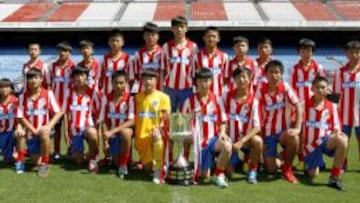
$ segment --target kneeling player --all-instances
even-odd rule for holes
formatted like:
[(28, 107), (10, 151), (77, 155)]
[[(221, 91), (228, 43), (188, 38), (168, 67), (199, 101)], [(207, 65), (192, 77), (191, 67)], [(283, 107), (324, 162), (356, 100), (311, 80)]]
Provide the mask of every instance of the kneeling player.
[(72, 71), (72, 87), (68, 98), (65, 105), (66, 107), (65, 126), (64, 124), (68, 147), (71, 145), (72, 155), (76, 163), (79, 165), (84, 162), (84, 138), (88, 142), (89, 148), (89, 163), (88, 168), (90, 172), (96, 173), (98, 170), (98, 165), (96, 157), (98, 152), (98, 136), (94, 121), (93, 116), (98, 114), (97, 111), (100, 102), (98, 93), (93, 89), (89, 88), (86, 83), (88, 78), (88, 69), (77, 65)]
[[(265, 165), (271, 177), (277, 170), (276, 158), (277, 156), (277, 143), (279, 142), (284, 148), (284, 163), (282, 166), (282, 176), (288, 181), (292, 183), (297, 183), (298, 181), (294, 175), (292, 169), (292, 163), (298, 149), (299, 143), (299, 134), (302, 120), (301, 119), (302, 114), (301, 105), (298, 100), (298, 98), (288, 83), (282, 81), (282, 77), (284, 70), (284, 66), (280, 61), (272, 60), (265, 65), (265, 70), (268, 83), (262, 84), (262, 86), (257, 89), (256, 97), (258, 98), (261, 105), (264, 125), (263, 129), (263, 133), (265, 148), (265, 153), (264, 157)], [(295, 117), (294, 127), (290, 127), (290, 118), (291, 108), (295, 107), (296, 112)]]
[(103, 122), (103, 130), (104, 142), (108, 144), (109, 148), (110, 154), (115, 165), (118, 165), (118, 174), (120, 178), (124, 178), (124, 176), (128, 174), (128, 170), (127, 166), (130, 155), (131, 149), (133, 130), (132, 128), (134, 124), (134, 99), (126, 90), (127, 80), (126, 71), (117, 71), (112, 74), (112, 85), (113, 89), (111, 93), (106, 96), (102, 98), (101, 104), (100, 117), (100, 121)]
[[(47, 177), (49, 173), (48, 162), (49, 164), (50, 144), (50, 134), (51, 130), (62, 115), (56, 99), (52, 91), (42, 88), (43, 76), (41, 71), (36, 68), (32, 68), (26, 73), (27, 89), (19, 98), (19, 104), (17, 112), (17, 117), (22, 125), (26, 130), (26, 132), (18, 128), (15, 134), (17, 140), (18, 158), (16, 164), (16, 172), (19, 174), (24, 172), (25, 142), (26, 140), (27, 150), (34, 163), (39, 165), (38, 175), (42, 177)], [(50, 113), (54, 114), (50, 121)]]
[(0, 149), (3, 155), (3, 158), (5, 165), (11, 164), (13, 160), (12, 157), (14, 144), (13, 137), (13, 131), (15, 127), (15, 116), (18, 102), (16, 97), (12, 95), (12, 83), (8, 78), (0, 79)]
[(215, 184), (222, 188), (228, 187), (225, 175), (225, 170), (229, 162), (231, 156), (232, 148), (231, 140), (226, 133), (226, 126), (227, 118), (222, 100), (222, 99), (215, 96), (210, 90), (213, 79), (213, 74), (211, 70), (207, 68), (201, 68), (196, 71), (195, 76), (197, 92), (185, 100), (182, 109), (182, 113), (191, 113), (195, 112), (197, 119), (199, 119), (196, 125), (197, 132), (194, 138), (195, 147), (200, 149), (198, 154), (201, 159), (199, 160), (200, 170), (203, 178), (207, 178), (210, 176), (210, 172), (215, 156), (218, 156), (214, 176), (215, 174)]
[(341, 175), (342, 164), (345, 159), (348, 145), (348, 140), (346, 135), (341, 132), (341, 126), (336, 104), (332, 103), (325, 98), (328, 92), (328, 80), (324, 77), (319, 76), (313, 80), (311, 89), (314, 95), (314, 96), (305, 103), (305, 123), (303, 132), (304, 138), (304, 151), (306, 167), (307, 174), (312, 178), (316, 177), (319, 173), (319, 167), (321, 163), (323, 153), (334, 158), (333, 163), (333, 167), (331, 170), (331, 175), (328, 183), (330, 187), (333, 187), (340, 190), (345, 190), (339, 179), (340, 173)]
[(229, 117), (229, 135), (233, 143), (233, 152), (230, 161), (230, 166), (231, 170), (228, 172), (233, 172), (233, 167), (236, 167), (240, 162), (238, 155), (238, 151), (241, 150), (245, 152), (245, 156), (250, 154), (250, 169), (248, 173), (248, 181), (253, 184), (257, 183), (257, 170), (262, 150), (263, 144), (261, 137), (257, 135), (260, 131), (259, 104), (258, 100), (250, 93), (251, 77), (251, 70), (247, 68), (238, 67), (233, 72), (232, 76), (235, 82), (237, 88), (234, 90), (227, 93), (224, 97), (224, 101), (226, 112)]
[(143, 91), (139, 93), (135, 96), (135, 147), (139, 155), (141, 163), (143, 164), (146, 170), (154, 170), (154, 174), (153, 183), (159, 184), (164, 182), (164, 173), (163, 169), (165, 156), (164, 151), (164, 143), (163, 139), (166, 125), (171, 108), (170, 100), (169, 96), (156, 89), (157, 75), (157, 70), (150, 68), (142, 70), (141, 78), (143, 86)]

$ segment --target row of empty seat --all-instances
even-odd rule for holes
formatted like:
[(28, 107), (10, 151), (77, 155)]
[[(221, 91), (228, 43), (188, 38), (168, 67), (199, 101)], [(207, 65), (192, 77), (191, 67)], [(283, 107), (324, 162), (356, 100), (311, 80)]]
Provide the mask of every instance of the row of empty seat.
[[(247, 21), (335, 21), (339, 20), (352, 21), (360, 20), (360, 3), (357, 1), (343, 0), (345, 1), (331, 1), (327, 3), (322, 3), (318, 1), (313, 1), (303, 2), (299, 1), (275, 2), (267, 1), (256, 3), (257, 4), (247, 1), (237, 1), (203, 0), (195, 1), (188, 5), (183, 0), (172, 0), (162, 1), (150, 0), (116, 1), (99, 0), (93, 1), (84, 0), (84, 2), (76, 2), (64, 1), (60, 4), (47, 1), (42, 1), (42, 3), (33, 3), (33, 2), (21, 4), (17, 3), (0, 3), (0, 21), (5, 22), (27, 22), (48, 21), (52, 22), (61, 21), (111, 21), (115, 20), (132, 21), (167, 21), (178, 15), (185, 15), (191, 20), (195, 21), (199, 20), (218, 21), (238, 21), (242, 20)], [(190, 11), (186, 12), (188, 6)]]

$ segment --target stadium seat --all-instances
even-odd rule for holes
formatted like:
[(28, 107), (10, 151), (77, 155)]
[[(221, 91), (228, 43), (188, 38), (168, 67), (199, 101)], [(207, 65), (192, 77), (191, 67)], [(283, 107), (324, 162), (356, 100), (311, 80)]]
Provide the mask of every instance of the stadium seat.
[(149, 21), (152, 19), (153, 19), (157, 3), (155, 2), (149, 3), (143, 2), (141, 3), (133, 3), (129, 4), (123, 15), (121, 19), (121, 21), (128, 21), (126, 22), (135, 21), (142, 21), (144, 22)]
[(191, 20), (227, 20), (226, 12), (224, 8), (224, 6), (222, 2), (208, 2), (199, 1), (197, 2), (193, 2), (191, 5)]
[(31, 22), (36, 21), (42, 16), (46, 14), (55, 4), (51, 3), (28, 3), (26, 4), (25, 4), (17, 10), (3, 20), (5, 22)]
[(338, 13), (343, 16), (348, 20), (353, 21), (360, 20), (360, 5), (359, 1), (349, 1), (343, 0), (345, 1), (337, 1), (329, 2), (335, 9), (337, 13)]
[(224, 2), (224, 5), (226, 12), (228, 20), (232, 20), (236, 21), (240, 20), (245, 21), (260, 21), (262, 20), (253, 3), (247, 2)]
[(89, 5), (89, 3), (63, 3), (48, 19), (48, 21), (75, 21)]
[(306, 20), (304, 18), (298, 10), (294, 7), (292, 3), (288, 2), (259, 2), (260, 5), (271, 22), (272, 21), (302, 21)]
[(0, 21), (1, 21), (16, 11), (24, 5), (22, 4), (0, 4)]
[(153, 19), (153, 20), (158, 21), (166, 21), (170, 20), (174, 17), (180, 15), (185, 15), (185, 3), (182, 1), (177, 1), (173, 2), (158, 2)]
[(121, 3), (90, 3), (90, 4), (79, 17), (76, 21), (107, 21), (111, 22), (114, 18), (120, 9), (122, 5)]
[(331, 21), (336, 20), (336, 17), (330, 10), (326, 5), (320, 2), (293, 2), (293, 4), (298, 11), (303, 15), (306, 20), (311, 21)]

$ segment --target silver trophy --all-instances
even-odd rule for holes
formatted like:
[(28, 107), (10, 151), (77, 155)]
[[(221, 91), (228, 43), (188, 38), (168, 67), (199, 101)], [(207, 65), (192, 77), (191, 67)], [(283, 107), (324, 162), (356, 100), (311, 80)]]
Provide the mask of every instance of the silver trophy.
[(170, 117), (170, 127), (169, 131), (170, 139), (177, 143), (178, 147), (178, 155), (174, 162), (170, 164), (167, 175), (167, 181), (169, 184), (182, 185), (191, 185), (193, 182), (193, 173), (194, 175), (193, 166), (183, 157), (184, 149), (183, 143), (186, 139), (190, 139), (193, 133), (192, 124), (192, 114), (187, 114), (173, 113)]

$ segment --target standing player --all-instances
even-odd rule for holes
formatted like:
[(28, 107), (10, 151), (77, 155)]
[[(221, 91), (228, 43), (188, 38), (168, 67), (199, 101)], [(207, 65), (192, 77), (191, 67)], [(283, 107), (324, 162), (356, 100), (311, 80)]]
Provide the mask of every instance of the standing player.
[(197, 45), (193, 42), (187, 39), (186, 36), (188, 29), (187, 23), (188, 23), (186, 18), (182, 16), (177, 16), (171, 20), (171, 30), (174, 36), (174, 40), (169, 41), (163, 45), (163, 58), (162, 67), (164, 75), (164, 91), (170, 96), (172, 107), (172, 112), (176, 112), (180, 107), (187, 97), (193, 94), (193, 90), (192, 75), (193, 72), (191, 64), (192, 57), (197, 51)]
[(97, 156), (98, 152), (98, 136), (94, 121), (94, 115), (98, 115), (99, 105), (99, 95), (96, 90), (89, 88), (86, 83), (89, 73), (88, 69), (77, 65), (73, 70), (71, 75), (72, 81), (72, 87), (68, 98), (65, 101), (66, 109), (64, 130), (66, 135), (68, 147), (71, 146), (72, 154), (76, 164), (81, 165), (84, 161), (84, 140), (88, 141), (89, 151), (89, 159), (88, 168), (90, 172), (96, 173), (98, 170)]
[(143, 164), (146, 170), (150, 171), (154, 168), (154, 174), (153, 181), (156, 185), (164, 182), (164, 173), (163, 169), (165, 156), (164, 149), (166, 149), (166, 141), (164, 132), (166, 131), (166, 123), (168, 123), (168, 115), (171, 109), (170, 99), (169, 96), (156, 89), (157, 75), (157, 70), (149, 68), (148, 69), (144, 69), (141, 75), (144, 90), (135, 96), (135, 147), (139, 155), (141, 163)]
[(120, 178), (124, 178), (124, 176), (128, 174), (128, 169), (127, 165), (130, 157), (132, 141), (134, 121), (134, 99), (126, 90), (126, 86), (127, 82), (126, 77), (126, 72), (122, 71), (115, 71), (112, 76), (112, 85), (113, 89), (111, 94), (102, 97), (100, 113), (100, 121), (103, 122), (103, 132), (104, 142), (108, 143), (111, 156), (113, 161), (118, 167), (118, 174)]
[[(38, 43), (31, 43), (29, 44), (28, 45), (28, 52), (30, 57), (29, 61), (24, 64), (23, 67), (23, 75), (26, 80), (26, 78), (25, 77), (28, 70), (33, 67), (39, 69), (42, 73), (44, 76), (44, 80), (42, 85), (45, 89), (46, 88), (50, 87), (50, 83), (51, 84), (49, 71), (47, 65), (43, 62), (41, 61), (40, 57), (41, 51), (40, 44)], [(26, 91), (26, 81), (24, 81), (24, 91)]]
[(211, 90), (216, 96), (221, 96), (224, 91), (223, 89), (224, 85), (224, 73), (228, 64), (228, 58), (227, 54), (218, 49), (218, 44), (220, 40), (220, 34), (219, 30), (215, 27), (207, 27), (205, 31), (203, 36), (203, 40), (205, 44), (205, 48), (204, 48), (195, 54), (193, 60), (193, 71), (203, 68), (208, 68), (213, 71), (214, 78)]
[(80, 41), (79, 45), (81, 54), (82, 54), (83, 59), (82, 61), (78, 63), (78, 65), (87, 68), (89, 71), (89, 76), (87, 81), (87, 85), (92, 89), (94, 89), (98, 90), (98, 82), (100, 74), (99, 72), (100, 70), (99, 64), (97, 60), (93, 57), (94, 49), (94, 45), (91, 41), (83, 40), (84, 41)]
[(24, 172), (25, 142), (26, 140), (27, 147), (27, 151), (35, 164), (39, 166), (38, 175), (42, 177), (48, 176), (49, 172), (49, 167), (48, 167), (51, 143), (50, 145), (50, 134), (51, 130), (59, 119), (60, 119), (63, 113), (61, 112), (56, 99), (52, 91), (42, 88), (43, 76), (40, 70), (36, 68), (31, 68), (26, 74), (28, 90), (22, 94), (19, 99), (19, 104), (17, 112), (17, 117), (22, 125), (27, 130), (24, 133), (20, 128), (15, 134), (17, 140), (18, 158), (16, 164), (16, 172), (19, 174)]
[[(226, 126), (227, 118), (224, 106), (221, 98), (214, 95), (210, 90), (214, 76), (211, 70), (207, 68), (201, 68), (196, 71), (195, 76), (197, 92), (193, 95), (186, 99), (182, 108), (182, 113), (186, 114), (193, 113), (200, 119), (199, 124), (197, 127), (198, 132), (194, 137), (194, 142), (195, 148), (201, 149), (199, 153), (201, 158), (198, 162), (200, 166), (198, 171), (194, 171), (198, 175), (200, 170), (202, 178), (208, 178), (210, 175), (210, 170), (212, 166), (215, 155), (218, 156), (214, 174), (215, 178), (215, 184), (221, 188), (226, 188), (228, 185), (225, 175), (225, 171), (230, 159), (232, 150), (232, 146), (230, 138), (226, 135)], [(199, 159), (199, 156), (194, 158)]]
[[(284, 69), (283, 64), (280, 61), (274, 60), (268, 62), (265, 68), (268, 83), (264, 83), (257, 91), (256, 95), (261, 105), (264, 125), (263, 130), (263, 135), (265, 147), (265, 152), (264, 156), (265, 166), (270, 174), (277, 172), (276, 158), (277, 154), (277, 143), (279, 142), (284, 148), (285, 152), (284, 163), (282, 166), (282, 174), (286, 180), (292, 183), (297, 183), (298, 181), (294, 175), (292, 169), (292, 162), (298, 150), (299, 142), (299, 136), (302, 119), (301, 120), (302, 114), (301, 105), (296, 94), (288, 83), (282, 81), (282, 77)], [(293, 127), (290, 127), (290, 121), (289, 117), (291, 112), (291, 107), (296, 109), (295, 119)]]
[(13, 139), (13, 134), (15, 127), (15, 118), (17, 107), (18, 101), (16, 97), (12, 95), (12, 82), (6, 78), (2, 78), (0, 81), (0, 148), (3, 155), (3, 160), (6, 166), (13, 161), (12, 157), (14, 144)]
[(263, 142), (259, 135), (261, 128), (260, 123), (259, 102), (249, 90), (249, 86), (251, 81), (251, 70), (246, 68), (238, 68), (233, 71), (232, 76), (236, 85), (236, 89), (227, 93), (224, 97), (225, 108), (229, 118), (229, 135), (233, 144), (233, 152), (230, 160), (231, 168), (230, 173), (240, 162), (238, 155), (238, 151), (242, 150), (248, 157), (250, 154), (250, 169), (248, 173), (248, 182), (253, 184), (257, 183), (257, 171), (260, 158), (262, 152)]
[(304, 135), (304, 145), (303, 149), (305, 158), (307, 174), (312, 178), (316, 177), (319, 173), (319, 167), (322, 163), (322, 153), (326, 154), (331, 157), (334, 156), (333, 162), (333, 166), (328, 184), (331, 187), (333, 187), (339, 190), (344, 190), (344, 186), (340, 182), (339, 177), (341, 173), (343, 163), (345, 159), (348, 145), (348, 138), (341, 131), (340, 117), (339, 116), (336, 104), (332, 103), (325, 98), (328, 93), (328, 80), (324, 77), (318, 76), (313, 80), (311, 89), (314, 95), (313, 97), (306, 101), (303, 133)]
[(130, 59), (128, 54), (121, 50), (124, 45), (124, 38), (122, 34), (119, 30), (115, 29), (116, 30), (112, 30), (108, 39), (108, 44), (110, 48), (110, 52), (105, 55), (104, 54), (103, 60), (101, 64), (101, 69), (99, 83), (99, 88), (102, 94), (110, 94), (112, 90), (112, 88), (111, 77), (113, 72), (119, 70), (123, 70), (128, 73), (129, 69)]
[(268, 62), (272, 60), (272, 53), (273, 49), (272, 46), (272, 42), (270, 39), (266, 38), (263, 38), (259, 40), (257, 44), (257, 48), (258, 58), (256, 58), (257, 65), (257, 69), (255, 71), (255, 76), (256, 84), (260, 85), (259, 83), (267, 82), (265, 70), (265, 66)]
[[(333, 90), (336, 93), (341, 93), (339, 109), (341, 113), (340, 118), (341, 116), (343, 122), (342, 131), (349, 136), (351, 135), (351, 131), (354, 127), (356, 136), (358, 141), (359, 147), (359, 161), (360, 159), (360, 84), (360, 41), (351, 41), (346, 44), (345, 49), (346, 56), (349, 62), (344, 66), (337, 70), (334, 77)], [(344, 166), (346, 168), (347, 162), (346, 160)]]
[[(290, 83), (292, 87), (298, 95), (303, 107), (305, 102), (312, 97), (311, 86), (312, 82), (316, 76), (324, 76), (323, 67), (317, 63), (313, 58), (313, 54), (316, 46), (314, 41), (310, 39), (304, 38), (299, 41), (297, 48), (300, 58), (299, 62), (295, 65), (293, 69), (291, 74)], [(296, 166), (296, 169), (301, 171), (305, 169), (304, 161), (302, 152), (301, 147), (299, 149), (298, 158), (299, 162)], [(301, 146), (303, 139), (300, 139), (300, 145)]]
[[(70, 78), (71, 72), (75, 64), (70, 58), (72, 50), (71, 46), (68, 42), (64, 41), (57, 44), (58, 54), (58, 59), (54, 62), (50, 68), (50, 79), (52, 83), (52, 89), (59, 104), (61, 109), (64, 110), (65, 108), (65, 101), (69, 94), (70, 82)], [(60, 159), (61, 133), (62, 118), (55, 126), (54, 148), (54, 152), (53, 157), (56, 160)]]
[[(142, 91), (141, 74), (142, 70), (149, 68), (156, 69), (158, 72), (158, 76), (157, 89), (160, 90), (162, 89), (162, 77), (163, 77), (161, 68), (161, 64), (162, 48), (158, 43), (159, 37), (159, 30), (157, 25), (147, 21), (143, 28), (143, 38), (145, 42), (145, 46), (141, 48), (138, 52), (135, 53), (134, 62), (134, 66), (133, 70), (135, 77), (135, 79), (139, 81), (139, 88), (138, 92)], [(129, 79), (132, 80), (132, 78)]]
[[(256, 62), (246, 55), (249, 49), (249, 41), (246, 37), (240, 36), (238, 36), (233, 38), (233, 50), (235, 51), (235, 55), (234, 58), (230, 60), (228, 67), (227, 65), (227, 70), (225, 71), (225, 75), (226, 81), (225, 79), (225, 84), (229, 84), (229, 90), (232, 90), (236, 88), (233, 80), (231, 80), (232, 78), (232, 73), (236, 68), (241, 67), (245, 67), (251, 70), (252, 74), (255, 70), (257, 66)], [(253, 73), (252, 75), (251, 82), (251, 92), (254, 92), (252, 86), (256, 84), (254, 82), (253, 84), (254, 75)]]

